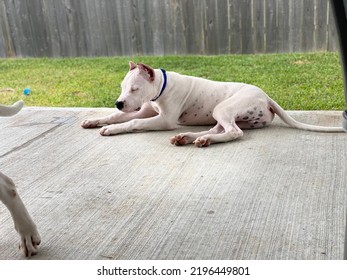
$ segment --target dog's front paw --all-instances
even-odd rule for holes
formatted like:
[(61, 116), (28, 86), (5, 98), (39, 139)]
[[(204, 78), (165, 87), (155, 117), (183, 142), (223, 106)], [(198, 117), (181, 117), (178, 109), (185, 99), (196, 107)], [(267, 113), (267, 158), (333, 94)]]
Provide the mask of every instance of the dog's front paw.
[(18, 230), (18, 232), (21, 238), (19, 248), (27, 258), (37, 254), (38, 250), (38, 246), (39, 246), (41, 242), (41, 238), (38, 232), (35, 224), (33, 224), (29, 226), (31, 227), (25, 228), (27, 229)]
[(100, 134), (100, 135), (104, 136), (108, 136), (112, 134), (111, 133), (107, 126), (103, 127), (102, 127), (99, 132)]
[(84, 128), (94, 128), (98, 126), (99, 125), (99, 121), (97, 120), (84, 120), (83, 122), (82, 120), (81, 126)]
[(193, 142), (196, 147), (207, 147), (211, 144), (211, 140), (209, 138), (203, 137), (199, 137)]
[(175, 136), (170, 139), (171, 144), (173, 144), (177, 146), (180, 146), (188, 144), (189, 142), (186, 136), (180, 134)]

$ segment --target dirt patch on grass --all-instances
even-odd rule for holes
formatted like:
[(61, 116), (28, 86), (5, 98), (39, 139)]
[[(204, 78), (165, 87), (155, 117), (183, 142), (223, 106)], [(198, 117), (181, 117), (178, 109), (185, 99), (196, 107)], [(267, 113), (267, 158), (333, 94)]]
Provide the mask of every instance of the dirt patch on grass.
[(0, 94), (14, 94), (15, 92), (15, 90), (11, 88), (0, 88)]
[(295, 65), (305, 65), (311, 63), (307, 60), (297, 60), (292, 63)]

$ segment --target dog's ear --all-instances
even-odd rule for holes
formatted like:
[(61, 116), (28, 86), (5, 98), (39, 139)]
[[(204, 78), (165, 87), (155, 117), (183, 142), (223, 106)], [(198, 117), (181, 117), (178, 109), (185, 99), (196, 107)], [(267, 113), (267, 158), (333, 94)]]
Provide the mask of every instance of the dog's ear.
[(130, 71), (136, 68), (137, 66), (134, 62), (130, 61), (129, 62), (129, 71)]
[(144, 75), (144, 76), (147, 80), (151, 82), (155, 80), (154, 79), (155, 74), (154, 69), (149, 66), (148, 66), (144, 64), (140, 63), (137, 65), (139, 69), (141, 74)]

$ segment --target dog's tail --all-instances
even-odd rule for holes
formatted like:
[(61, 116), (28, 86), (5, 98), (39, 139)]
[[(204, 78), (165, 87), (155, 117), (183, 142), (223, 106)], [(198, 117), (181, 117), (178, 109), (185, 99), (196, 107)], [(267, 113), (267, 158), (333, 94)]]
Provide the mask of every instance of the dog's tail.
[(319, 126), (301, 123), (302, 122), (297, 121), (287, 114), (282, 107), (273, 100), (269, 99), (270, 110), (271, 110), (279, 116), (285, 123), (291, 127), (298, 129), (317, 132), (345, 132), (345, 130), (341, 127), (333, 127)]
[(21, 100), (13, 104), (14, 105), (9, 106), (1, 105), (0, 103), (0, 116), (2, 116), (6, 117), (14, 115), (19, 112), (22, 108), (24, 104), (25, 103)]

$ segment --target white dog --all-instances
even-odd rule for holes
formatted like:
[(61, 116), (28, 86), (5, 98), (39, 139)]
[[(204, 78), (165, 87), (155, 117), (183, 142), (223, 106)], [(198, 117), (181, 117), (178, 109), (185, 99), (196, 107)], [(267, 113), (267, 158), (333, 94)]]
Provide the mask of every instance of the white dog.
[(273, 100), (263, 91), (255, 86), (241, 83), (227, 82), (218, 82), (200, 78), (183, 75), (173, 72), (167, 72), (162, 69), (154, 69), (146, 65), (130, 62), (130, 68), (121, 85), (123, 91), (115, 104), (119, 111), (105, 117), (86, 120), (81, 123), (83, 128), (89, 128), (99, 126), (103, 126), (100, 130), (100, 134), (105, 136), (129, 132), (152, 130), (164, 130), (173, 129), (180, 125), (215, 125), (212, 129), (196, 133), (190, 132), (179, 134), (171, 138), (171, 143), (177, 145), (184, 145), (193, 143), (198, 147), (206, 147), (213, 143), (227, 142), (243, 136), (243, 129), (260, 128), (269, 125), (276, 114), (291, 127), (306, 130), (326, 132), (343, 132), (342, 127), (326, 127), (303, 124), (293, 119)]
[[(42, 242), (36, 226), (28, 212), (20, 197), (12, 180), (4, 174), (0, 172), (0, 200), (3, 202), (10, 212), (14, 222), (15, 228), (20, 236), (21, 237), (20, 246), (25, 256), (29, 257), (36, 254), (38, 250), (38, 245)], [(23, 106), (23, 101), (17, 101), (13, 106), (8, 106), (0, 105), (0, 116), (10, 116), (15, 114), (20, 111)]]

